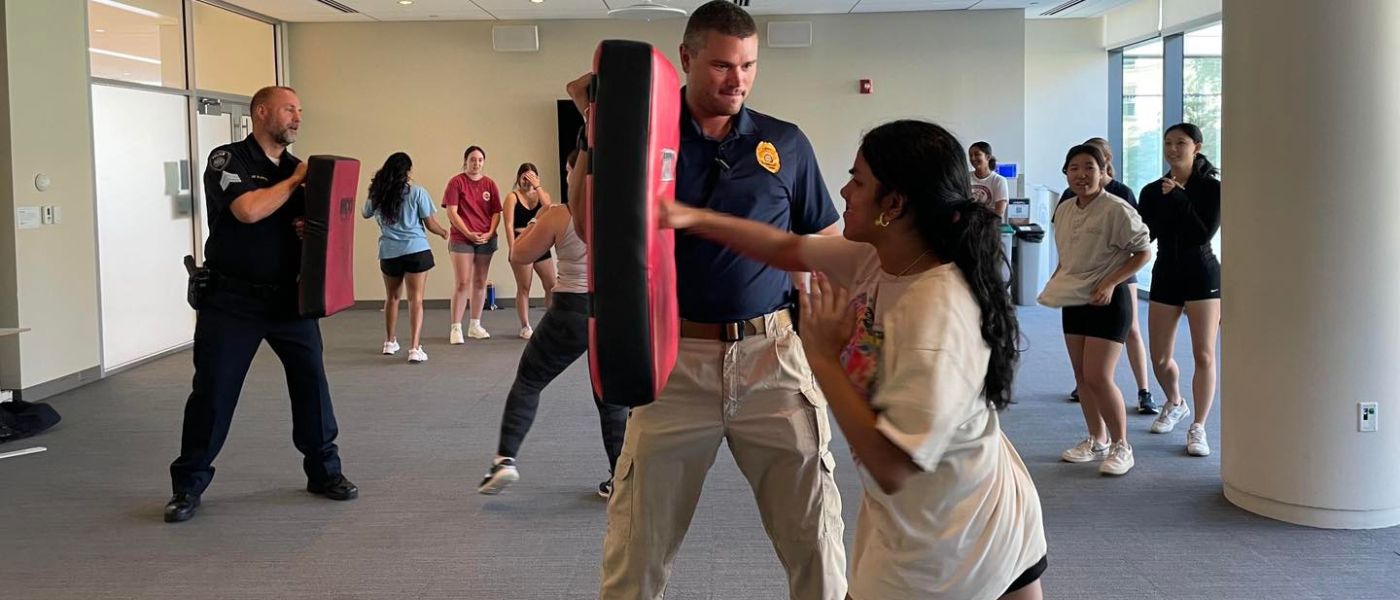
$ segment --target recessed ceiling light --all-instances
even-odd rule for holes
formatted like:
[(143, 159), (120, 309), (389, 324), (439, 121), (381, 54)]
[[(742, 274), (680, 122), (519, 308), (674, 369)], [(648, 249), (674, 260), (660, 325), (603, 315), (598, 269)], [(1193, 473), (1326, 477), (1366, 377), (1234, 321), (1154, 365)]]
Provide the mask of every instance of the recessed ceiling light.
[(536, 4), (540, 4), (544, 2), (544, 0), (530, 0), (531, 2)]
[(398, 4), (402, 5), (406, 5), (405, 6), (413, 4), (413, 0), (399, 0)]
[(106, 33), (107, 30), (102, 28), (97, 28), (99, 29), (95, 29), (95, 33)]

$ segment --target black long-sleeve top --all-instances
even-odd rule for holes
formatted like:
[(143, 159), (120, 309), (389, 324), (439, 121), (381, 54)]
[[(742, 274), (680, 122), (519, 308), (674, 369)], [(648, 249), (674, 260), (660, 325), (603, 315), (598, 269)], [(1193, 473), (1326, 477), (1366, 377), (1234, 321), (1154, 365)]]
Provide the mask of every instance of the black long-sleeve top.
[(1221, 183), (1215, 178), (1200, 174), (1193, 174), (1186, 183), (1185, 189), (1175, 188), (1168, 194), (1162, 194), (1162, 180), (1154, 180), (1143, 187), (1139, 195), (1139, 211), (1144, 222), (1149, 228), (1151, 237), (1158, 241), (1157, 265), (1169, 267), (1174, 265), (1193, 264), (1204, 259), (1215, 259), (1210, 243), (1220, 227), (1221, 201)]

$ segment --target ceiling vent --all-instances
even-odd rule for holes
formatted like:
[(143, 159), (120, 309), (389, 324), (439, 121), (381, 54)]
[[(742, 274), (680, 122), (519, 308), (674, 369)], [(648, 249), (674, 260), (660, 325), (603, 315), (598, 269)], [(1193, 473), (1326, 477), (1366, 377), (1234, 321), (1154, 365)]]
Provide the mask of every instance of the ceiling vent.
[(350, 14), (358, 14), (358, 11), (352, 8), (334, 0), (314, 0), (317, 2), (340, 12)]

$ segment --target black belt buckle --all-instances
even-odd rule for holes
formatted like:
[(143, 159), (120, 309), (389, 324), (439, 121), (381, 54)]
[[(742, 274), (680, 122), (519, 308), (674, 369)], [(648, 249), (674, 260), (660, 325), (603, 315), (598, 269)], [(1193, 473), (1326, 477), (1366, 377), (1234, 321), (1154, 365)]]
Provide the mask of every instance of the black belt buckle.
[(745, 322), (730, 322), (722, 324), (721, 337), (721, 341), (727, 343), (732, 343), (741, 341), (745, 339)]

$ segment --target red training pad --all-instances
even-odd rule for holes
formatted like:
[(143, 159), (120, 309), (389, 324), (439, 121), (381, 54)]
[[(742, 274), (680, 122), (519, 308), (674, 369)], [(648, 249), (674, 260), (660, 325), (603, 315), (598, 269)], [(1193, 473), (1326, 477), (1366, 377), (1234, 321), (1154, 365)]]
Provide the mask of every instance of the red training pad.
[(299, 312), (303, 317), (314, 318), (325, 317), (350, 307), (354, 302), (353, 265), (356, 205), (355, 198), (359, 180), (360, 163), (356, 159), (325, 155), (309, 157), (305, 188), (306, 213), (299, 290)]
[(665, 386), (676, 360), (679, 338), (679, 322), (674, 259), (674, 231), (657, 227), (659, 206), (673, 197), (679, 144), (680, 99), (678, 75), (667, 59), (647, 43), (611, 40), (602, 42), (595, 54), (588, 138), (591, 151), (587, 194), (590, 199), (588, 221), (590, 291), (594, 300), (590, 319), (590, 367), (595, 391), (603, 401), (614, 405), (639, 406), (655, 401)]

